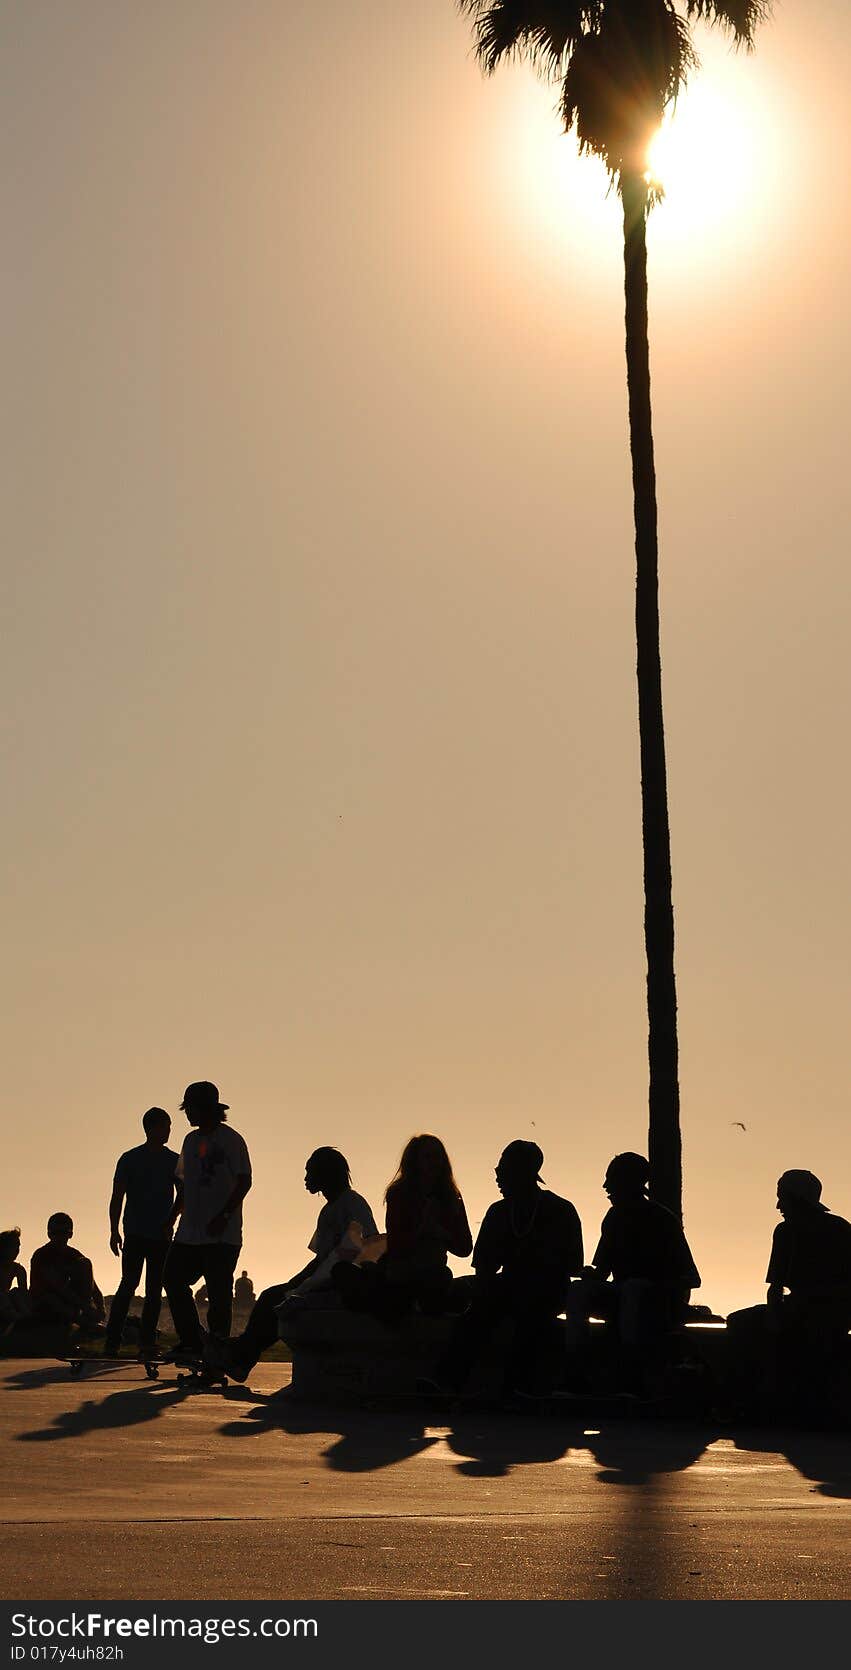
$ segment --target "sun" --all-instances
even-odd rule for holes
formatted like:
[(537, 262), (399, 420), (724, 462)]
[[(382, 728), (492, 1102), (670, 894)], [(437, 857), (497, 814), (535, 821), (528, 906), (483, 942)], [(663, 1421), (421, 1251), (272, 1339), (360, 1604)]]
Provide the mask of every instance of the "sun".
[(684, 93), (666, 117), (651, 144), (648, 156), (648, 176), (661, 187), (669, 201), (680, 203), (687, 197), (699, 199), (705, 208), (723, 197), (727, 213), (737, 210), (752, 189), (754, 149), (747, 108), (709, 83), (698, 82)]
[[(789, 195), (803, 177), (805, 149), (803, 138), (780, 108), (771, 72), (758, 57), (731, 52), (726, 42), (701, 40), (701, 69), (694, 73), (651, 144), (649, 171), (661, 187), (662, 200), (650, 215), (648, 236), (658, 281), (699, 272), (701, 284), (726, 283), (731, 270), (742, 276), (784, 236)], [(617, 256), (620, 221), (618, 197), (599, 159), (579, 155), (575, 135), (560, 132), (551, 87), (519, 73), (500, 88), (504, 108), (493, 118), (502, 138), (490, 148), (482, 171), (491, 174), (496, 216), (501, 216), (513, 266), (532, 264), (552, 272), (554, 251), (559, 265), (595, 286)]]

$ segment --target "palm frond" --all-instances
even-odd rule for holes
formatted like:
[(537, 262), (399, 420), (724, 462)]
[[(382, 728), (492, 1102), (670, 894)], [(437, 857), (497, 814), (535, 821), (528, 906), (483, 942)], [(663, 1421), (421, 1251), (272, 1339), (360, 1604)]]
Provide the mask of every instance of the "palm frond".
[(671, 0), (609, 0), (597, 32), (585, 34), (573, 50), (564, 77), (560, 108), (566, 132), (575, 126), (580, 150), (601, 156), (613, 178), (625, 168), (643, 171), (649, 141), (660, 123), (666, 106), (679, 94), (697, 61), (686, 21), (679, 16)]
[(720, 24), (734, 35), (738, 43), (749, 47), (753, 46), (756, 27), (770, 16), (771, 8), (770, 0), (687, 0), (687, 15)]
[(459, 9), (473, 18), (477, 57), (485, 72), (491, 75), (503, 59), (517, 56), (524, 57), (549, 78), (563, 75), (569, 55), (586, 30), (598, 27), (605, 0), (458, 0)]

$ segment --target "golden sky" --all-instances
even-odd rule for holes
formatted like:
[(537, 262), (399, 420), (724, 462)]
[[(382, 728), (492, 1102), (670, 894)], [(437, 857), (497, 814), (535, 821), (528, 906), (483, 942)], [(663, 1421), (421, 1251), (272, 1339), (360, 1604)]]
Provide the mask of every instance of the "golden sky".
[[(70, 1210), (104, 1287), (116, 1285), (105, 1214), (115, 1156), (141, 1139), (139, 1115), (202, 1076), (218, 1081), (255, 1161), (243, 1258), (259, 1287), (300, 1267), (316, 1208), (302, 1191), (303, 1158), (319, 1142), (342, 1146), (375, 1208), (408, 1134), (432, 1128), (447, 1141), (473, 1221), (494, 1196), (492, 1168), (507, 1139), (533, 1135), (545, 1150), (547, 1184), (575, 1201), (593, 1250), (609, 1156), (646, 1143), (646, 1066), (631, 513), (623, 355), (619, 209), (600, 170), (557, 133), (553, 93), (519, 66), (483, 82), (451, 0), (291, 6), (280, 0), (0, 0), (2, 276), (5, 806), (5, 1222), (21, 1222), (28, 1258), (51, 1210)], [(687, 1229), (710, 1302), (725, 1307), (761, 1296), (778, 1172), (793, 1165), (818, 1171), (830, 1206), (851, 1216), (848, 717), (850, 700), (848, 79), (851, 21), (847, 0), (785, 1), (749, 59), (698, 32), (705, 72), (675, 118), (690, 130), (650, 231), (651, 341), (661, 525), (663, 647), (677, 935)]]

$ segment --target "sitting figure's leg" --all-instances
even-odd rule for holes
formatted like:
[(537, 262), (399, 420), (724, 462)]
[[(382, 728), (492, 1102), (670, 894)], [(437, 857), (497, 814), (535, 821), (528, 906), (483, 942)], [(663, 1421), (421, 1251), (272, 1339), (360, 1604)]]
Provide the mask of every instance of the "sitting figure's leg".
[(102, 1323), (104, 1312), (103, 1299), (94, 1281), (93, 1267), (89, 1260), (85, 1258), (69, 1284), (69, 1289), (76, 1307), (76, 1319), (83, 1330), (95, 1329)]
[(660, 1374), (663, 1366), (666, 1334), (670, 1309), (666, 1290), (662, 1284), (645, 1278), (633, 1277), (619, 1283), (617, 1319), (622, 1367), (627, 1388), (643, 1396), (658, 1389)]
[(725, 1391), (739, 1409), (755, 1413), (767, 1405), (773, 1406), (776, 1393), (777, 1335), (770, 1330), (768, 1305), (763, 1304), (729, 1313), (725, 1337), (723, 1380)]
[(511, 1311), (515, 1327), (514, 1339), (507, 1366), (506, 1377), (510, 1390), (534, 1396), (550, 1395), (561, 1378), (561, 1336), (557, 1318), (563, 1305), (562, 1291), (546, 1288), (536, 1291), (515, 1290), (511, 1296)]
[(241, 1334), (229, 1342), (225, 1352), (225, 1366), (231, 1377), (240, 1381), (246, 1379), (265, 1350), (276, 1343), (279, 1336), (276, 1310), (290, 1291), (290, 1284), (286, 1282), (266, 1289), (260, 1294), (252, 1310), (245, 1328)]
[(487, 1279), (477, 1277), (472, 1301), (467, 1311), (459, 1317), (453, 1328), (448, 1347), (436, 1366), (434, 1380), (435, 1386), (450, 1391), (460, 1391), (465, 1384), (476, 1362), (509, 1306), (503, 1276), (497, 1275)]

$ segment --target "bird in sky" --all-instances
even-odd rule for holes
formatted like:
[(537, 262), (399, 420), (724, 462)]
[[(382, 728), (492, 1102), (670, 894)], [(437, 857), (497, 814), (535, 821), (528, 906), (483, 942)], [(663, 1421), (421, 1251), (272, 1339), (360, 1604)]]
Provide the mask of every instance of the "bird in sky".
[(739, 1128), (745, 1133), (747, 1128), (744, 1123), (738, 1121), (730, 1122), (732, 1127)]

